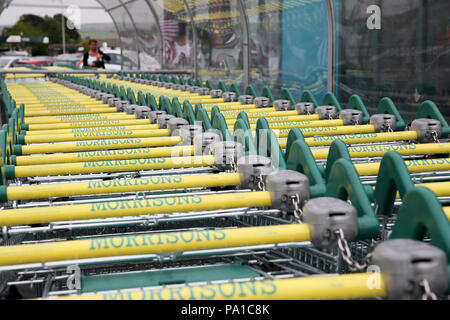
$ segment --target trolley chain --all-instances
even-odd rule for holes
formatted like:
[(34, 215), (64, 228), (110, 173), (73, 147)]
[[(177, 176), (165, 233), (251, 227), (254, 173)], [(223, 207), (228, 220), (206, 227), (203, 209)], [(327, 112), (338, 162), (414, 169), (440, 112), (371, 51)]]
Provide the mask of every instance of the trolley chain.
[(424, 279), (419, 284), (419, 285), (423, 290), (422, 300), (437, 300), (437, 298), (436, 294), (432, 292), (428, 280)]
[(434, 142), (437, 143), (439, 143), (439, 139), (438, 138), (437, 133), (436, 131), (432, 131), (431, 134), (432, 137)]
[(265, 191), (265, 183), (263, 178), (262, 175), (258, 175), (256, 178), (257, 185), (258, 191)]
[(369, 248), (368, 254), (365, 257), (362, 263), (355, 261), (352, 257), (351, 251), (347, 241), (345, 238), (343, 230), (340, 228), (334, 231), (335, 235), (336, 233), (338, 247), (344, 261), (348, 265), (350, 272), (361, 272), (366, 270), (370, 264), (373, 254), (375, 248), (375, 244), (372, 242)]
[(237, 167), (236, 162), (234, 157), (231, 157), (230, 160), (230, 172), (234, 173), (237, 172)]
[(293, 194), (290, 198), (292, 206), (294, 207), (294, 211), (293, 212), (296, 219), (299, 224), (303, 224), (303, 212), (300, 207), (300, 198), (298, 194), (294, 195)]
[(388, 122), (387, 127), (387, 132), (392, 133), (393, 131), (393, 130), (390, 124)]

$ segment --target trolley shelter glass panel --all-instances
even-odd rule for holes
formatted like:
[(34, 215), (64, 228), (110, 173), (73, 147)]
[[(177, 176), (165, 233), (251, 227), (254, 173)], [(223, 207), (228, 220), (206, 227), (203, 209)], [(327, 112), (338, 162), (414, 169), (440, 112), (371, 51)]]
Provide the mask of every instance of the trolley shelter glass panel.
[(174, 0), (170, 1), (160, 0), (148, 0), (153, 5), (160, 22), (161, 31), (163, 35), (164, 51), (164, 65), (165, 69), (169, 69), (184, 70), (193, 68), (194, 54), (193, 31), (191, 25), (191, 20), (183, 0)]
[(122, 51), (123, 69), (139, 69), (139, 64), (138, 53), (139, 49), (136, 41), (137, 37), (134, 27), (128, 14), (124, 7), (117, 7), (110, 11), (112, 17), (116, 23), (120, 39)]
[(250, 0), (244, 2), (249, 24), (249, 43), (250, 59), (249, 63), (250, 67), (250, 83), (254, 86), (259, 94), (263, 87), (267, 85), (276, 90), (279, 86), (281, 57), (281, 11), (279, 5), (281, 1), (267, 0)]
[[(338, 93), (340, 101), (347, 101), (352, 94), (359, 94), (371, 112), (375, 110), (380, 99), (389, 96), (399, 108), (401, 113), (409, 121), (414, 118), (418, 108), (423, 101), (430, 100), (435, 102), (449, 120), (450, 116), (450, 2), (446, 0), (425, 1), (419, 0), (373, 1), (367, 0), (340, 0), (338, 6), (339, 12), (338, 29), (339, 44), (338, 53)], [(367, 8), (375, 3), (381, 10), (381, 29), (372, 29), (367, 26), (368, 17)]]
[(199, 77), (203, 79), (220, 80), (226, 79), (229, 82), (241, 82), (243, 78), (243, 34), (238, 1), (228, 0), (208, 1), (210, 0), (189, 0), (188, 4), (191, 9), (195, 24), (197, 35), (197, 61), (199, 72)]
[(328, 90), (328, 20), (326, 4), (324, 0), (310, 0), (308, 1), (282, 1), (282, 8), (281, 24), (282, 38), (282, 48), (280, 72), (280, 86), (291, 90), (297, 100), (299, 100), (304, 90), (310, 90), (320, 102)]
[(295, 1), (291, 0), (280, 1), (270, 0), (249, 0), (244, 2), (249, 21), (250, 37), (250, 81), (255, 87), (259, 93), (264, 85), (268, 85), (272, 88), (275, 95), (279, 95), (281, 88), (290, 88), (298, 100), (305, 89), (311, 90), (319, 99), (327, 92), (328, 82), (328, 33), (327, 12), (324, 0)]
[(137, 45), (139, 49), (139, 53), (140, 69), (144, 71), (152, 71), (161, 69), (160, 53), (161, 47), (161, 39), (159, 31), (153, 15), (149, 6), (146, 1), (134, 1), (128, 3), (126, 6), (131, 16), (136, 27), (137, 35)]

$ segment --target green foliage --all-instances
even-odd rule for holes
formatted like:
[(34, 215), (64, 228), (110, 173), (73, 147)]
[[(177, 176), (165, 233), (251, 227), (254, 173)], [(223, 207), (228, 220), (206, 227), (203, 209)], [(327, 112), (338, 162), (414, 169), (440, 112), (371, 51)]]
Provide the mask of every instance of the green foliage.
[[(19, 20), (13, 27), (4, 29), (2, 34), (3, 36), (18, 35), (22, 34), (23, 36), (36, 37), (49, 37), (49, 44), (58, 44), (62, 43), (61, 24), (61, 14), (58, 14), (53, 17), (45, 16), (43, 19), (42, 17), (30, 14), (22, 15)], [(81, 37), (77, 29), (69, 30), (66, 23), (65, 24), (65, 35), (67, 43), (79, 43), (81, 38)], [(44, 44), (30, 44), (32, 49), (33, 55), (48, 55), (48, 45)], [(65, 17), (65, 22), (68, 20)]]
[(90, 47), (89, 46), (89, 40), (83, 40), (81, 43), (81, 45), (84, 49), (85, 52), (89, 51)]

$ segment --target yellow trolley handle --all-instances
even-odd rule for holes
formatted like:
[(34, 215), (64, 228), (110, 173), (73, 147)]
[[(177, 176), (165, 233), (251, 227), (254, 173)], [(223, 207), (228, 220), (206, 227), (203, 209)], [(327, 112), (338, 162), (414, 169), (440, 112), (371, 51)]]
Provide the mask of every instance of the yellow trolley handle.
[(162, 137), (171, 135), (169, 129), (157, 129), (155, 130), (128, 130), (112, 131), (90, 132), (82, 132), (71, 134), (45, 135), (19, 135), (18, 140), (19, 144), (48, 143), (57, 142), (78, 141), (97, 140), (116, 139), (133, 138), (156, 137)]
[(61, 109), (80, 108), (80, 109), (87, 108), (109, 108), (115, 110), (109, 106), (101, 101), (96, 101), (98, 100), (92, 101), (84, 100), (74, 101), (71, 99), (65, 102), (63, 100), (62, 102), (54, 101), (45, 101), (42, 103), (34, 103), (23, 101), (23, 102), (17, 102), (19, 106), (22, 103), (25, 105), (26, 110), (36, 111), (45, 110)]
[[(80, 128), (109, 127), (128, 126), (141, 125), (149, 125), (151, 120), (145, 119), (133, 119), (131, 120), (102, 120), (98, 121), (78, 122), (55, 123), (39, 124), (22, 124), (22, 129), (24, 130), (35, 131), (45, 130), (66, 129)], [(154, 126), (152, 129), (157, 129), (160, 127), (157, 125), (151, 125)]]
[(380, 297), (386, 297), (387, 293), (384, 279), (382, 274), (378, 275), (380, 285), (372, 289), (367, 285), (375, 276), (371, 273), (355, 273), (342, 275), (309, 277), (288, 279), (236, 282), (167, 288), (155, 288), (131, 290), (124, 292), (111, 292), (99, 294), (88, 294), (45, 298), (42, 300), (327, 300), (350, 299), (364, 299)]
[[(245, 192), (241, 193), (231, 193), (196, 196), (191, 195), (146, 199), (108, 201), (83, 204), (43, 207), (13, 209), (9, 210), (3, 210), (0, 216), (0, 225), (5, 226), (47, 223), (59, 221), (69, 221), (131, 216), (160, 214), (178, 212), (198, 211), (271, 206), (272, 202), (270, 192)], [(173, 179), (171, 183), (176, 183)]]
[(77, 108), (65, 109), (59, 108), (44, 110), (25, 110), (25, 117), (39, 117), (45, 116), (68, 115), (76, 115), (89, 114), (114, 113), (118, 112), (114, 109), (109, 107), (107, 108)]
[(206, 167), (215, 165), (215, 156), (209, 156), (176, 157), (164, 158), (133, 159), (127, 160), (111, 160), (90, 162), (74, 163), (65, 163), (23, 166), (15, 166), (11, 165), (5, 166), (5, 175), (7, 179), (23, 178), (28, 177), (38, 177), (64, 175), (77, 174), (104, 173), (149, 170), (171, 169), (193, 167)]
[(116, 179), (104, 181), (96, 181), (64, 183), (41, 185), (19, 186), (10, 187), (0, 186), (0, 200), (4, 202), (16, 200), (42, 199), (58, 197), (63, 197), (87, 195), (112, 194), (121, 193), (170, 190), (198, 188), (205, 188), (241, 185), (241, 178), (239, 173), (224, 173), (220, 174), (186, 175), (180, 176), (156, 176), (147, 178), (131, 179)]
[[(428, 188), (429, 189), (438, 197), (446, 197), (450, 196), (450, 181), (444, 181), (440, 182), (436, 182), (426, 183), (415, 184), (415, 186), (419, 186)], [(401, 193), (397, 192), (396, 197), (397, 200), (401, 199), (400, 194)], [(371, 188), (375, 189), (375, 185)]]
[(148, 254), (160, 254), (164, 253), (239, 247), (245, 246), (295, 242), (305, 242), (310, 240), (310, 233), (309, 226), (305, 224), (282, 225), (262, 227), (238, 228), (234, 229), (196, 230), (181, 232), (138, 234), (121, 236), (102, 237), (82, 240), (76, 240), (57, 242), (0, 247), (0, 262), (1, 266), (81, 259)]
[[(267, 118), (267, 120), (270, 126), (283, 127), (294, 127), (303, 128), (316, 127), (339, 126), (343, 126), (344, 124), (343, 120), (327, 120), (307, 121), (309, 116), (298, 115), (294, 116), (278, 116)], [(252, 129), (256, 129), (256, 124), (259, 118), (249, 118), (249, 122)], [(231, 126), (235, 124), (236, 119), (232, 119), (230, 120), (226, 120), (227, 125)]]
[(112, 150), (150, 147), (173, 146), (182, 142), (182, 138), (177, 136), (171, 136), (169, 137), (139, 138), (129, 139), (119, 139), (97, 140), (80, 141), (74, 142), (66, 142), (54, 144), (48, 144), (18, 145), (14, 145), (14, 153), (17, 155), (29, 155), (34, 154), (57, 153), (75, 152), (99, 150)]
[(444, 207), (443, 210), (444, 208), (444, 212), (446, 215), (448, 220), (450, 220), (450, 207)]
[(257, 110), (256, 105), (242, 105), (238, 102), (233, 105), (233, 103), (213, 104), (202, 104), (206, 112), (211, 112), (214, 106), (218, 106), (219, 107), (221, 111), (238, 111), (253, 110)]
[[(329, 127), (344, 127), (344, 123), (343, 120), (330, 120), (308, 121), (271, 121), (268, 119), (270, 129), (289, 129), (295, 127), (302, 129), (303, 128), (308, 128)], [(252, 121), (250, 124), (250, 128), (254, 131), (257, 127), (256, 122)], [(227, 125), (234, 125), (235, 121), (227, 121)]]
[[(336, 135), (352, 134), (367, 133), (374, 133), (376, 128), (372, 125), (353, 125), (351, 126), (342, 126), (324, 127), (304, 128), (300, 128), (300, 130), (305, 137), (311, 137), (319, 135), (325, 136)], [(270, 126), (271, 129), (287, 129), (285, 128), (277, 127), (272, 124)], [(287, 137), (287, 134), (280, 135), (280, 137)], [(293, 127), (289, 126), (288, 129)]]
[(71, 128), (62, 129), (46, 130), (42, 130), (26, 131), (26, 136), (35, 135), (50, 135), (69, 134), (97, 132), (117, 131), (140, 130), (155, 130), (159, 129), (159, 124), (143, 124), (141, 125), (136, 125), (114, 126), (97, 127)]
[(68, 108), (104, 108), (109, 107), (107, 108), (114, 109), (104, 104), (103, 101), (99, 101), (79, 100), (75, 101), (71, 99), (71, 101), (61, 101), (63, 102), (55, 101), (34, 102), (24, 101), (20, 101), (20, 99), (16, 99), (17, 105), (24, 104), (26, 110), (36, 111), (41, 110), (47, 110), (61, 108), (59, 109)]
[(34, 117), (24, 117), (24, 124), (52, 124), (56, 123), (79, 122), (90, 122), (94, 121), (117, 120), (131, 120), (136, 119), (136, 115), (130, 115), (122, 113), (102, 114), (98, 114), (75, 115), (69, 115)]
[(347, 144), (353, 144), (374, 143), (394, 141), (402, 141), (417, 140), (418, 136), (416, 131), (404, 131), (402, 132), (373, 133), (360, 133), (348, 135), (323, 136), (319, 136), (307, 138), (304, 139), (308, 146), (312, 147), (327, 146), (331, 145), (334, 141), (339, 139), (344, 141)]
[(92, 151), (72, 153), (63, 153), (27, 156), (18, 156), (12, 155), (11, 158), (12, 164), (18, 166), (62, 163), (89, 162), (112, 160), (127, 160), (141, 158), (150, 158), (186, 156), (191, 156), (195, 154), (195, 150), (194, 146), (175, 146), (175, 147), (141, 148), (128, 149)]
[[(352, 147), (348, 148), (349, 153), (352, 158), (379, 157), (381, 157), (385, 154), (390, 151), (395, 151), (402, 155), (433, 154), (441, 154), (450, 153), (450, 143), (431, 143), (429, 144), (412, 144), (390, 145), (370, 145), (366, 146)], [(327, 159), (329, 150), (329, 148), (324, 148), (322, 149), (315, 149), (311, 150), (313, 155), (316, 160), (322, 160)]]
[[(249, 119), (256, 118), (258, 119), (262, 117), (273, 118), (271, 117), (290, 116), (297, 116), (299, 115), (296, 110), (284, 111), (276, 111), (275, 108), (263, 108), (265, 109), (251, 110), (246, 112)], [(236, 119), (240, 112), (241, 111), (224, 111), (220, 113), (222, 114), (226, 120), (232, 120)], [(320, 120), (319, 115), (302, 115), (301, 121), (309, 121)]]
[[(442, 158), (438, 159), (426, 159), (410, 160), (404, 161), (410, 173), (424, 172), (445, 171), (450, 170), (450, 158)], [(380, 161), (375, 163), (358, 163), (354, 164), (357, 171), (360, 176), (373, 176), (378, 175), (379, 170), (380, 166)]]

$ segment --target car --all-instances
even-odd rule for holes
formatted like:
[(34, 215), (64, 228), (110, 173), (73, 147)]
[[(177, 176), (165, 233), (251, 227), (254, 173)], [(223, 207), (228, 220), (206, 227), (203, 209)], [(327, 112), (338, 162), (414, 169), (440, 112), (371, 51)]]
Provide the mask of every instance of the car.
[(0, 69), (4, 69), (16, 67), (17, 66), (17, 62), (23, 60), (23, 57), (19, 56), (0, 56)]
[(105, 69), (107, 70), (120, 71), (121, 69), (121, 53), (120, 49), (103, 49), (102, 52), (107, 55), (111, 57), (111, 61), (105, 61)]
[[(55, 57), (49, 56), (32, 56), (25, 60), (48, 60), (48, 59), (53, 60), (55, 59)], [(22, 59), (24, 60), (26, 59)]]
[(62, 54), (54, 58), (55, 59), (54, 66), (58, 66), (76, 68), (77, 68), (81, 59), (81, 62), (83, 58), (83, 54)]
[(118, 50), (106, 50), (102, 52), (105, 54), (106, 54), (111, 57), (111, 61), (108, 61), (105, 65), (105, 69), (108, 70), (121, 70), (121, 65), (122, 57), (120, 54), (120, 49)]
[(44, 67), (53, 66), (56, 60), (54, 59), (29, 59), (31, 60), (27, 60), (17, 61), (16, 64), (21, 65), (31, 65), (37, 67)]

